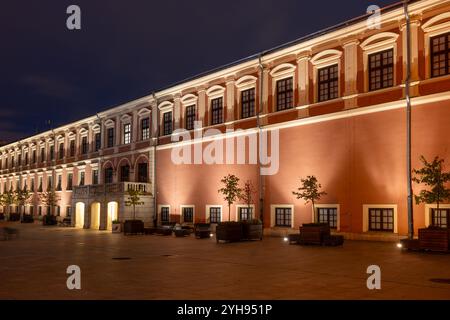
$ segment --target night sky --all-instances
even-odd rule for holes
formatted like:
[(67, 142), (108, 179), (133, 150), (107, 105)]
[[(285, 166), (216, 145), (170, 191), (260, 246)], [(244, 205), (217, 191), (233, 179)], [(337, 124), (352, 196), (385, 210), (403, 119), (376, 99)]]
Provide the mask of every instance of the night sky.
[[(398, 1), (394, 0), (353, 0), (347, 1), (325, 0), (308, 1), (294, 0), (195, 0), (185, 1), (164, 0), (160, 1), (140, 0), (121, 1), (115, 0), (100, 1), (94, 0), (42, 0), (36, 1), (11, 0), (2, 2), (0, 17), (1, 48), (0, 53), (0, 141), (9, 142), (49, 129), (46, 121), (51, 120), (52, 126), (56, 127), (148, 94), (157, 89), (227, 63), (240, 59), (363, 14), (369, 5), (385, 6)], [(80, 5), (82, 15), (82, 30), (72, 32), (66, 28), (66, 8), (72, 4)]]

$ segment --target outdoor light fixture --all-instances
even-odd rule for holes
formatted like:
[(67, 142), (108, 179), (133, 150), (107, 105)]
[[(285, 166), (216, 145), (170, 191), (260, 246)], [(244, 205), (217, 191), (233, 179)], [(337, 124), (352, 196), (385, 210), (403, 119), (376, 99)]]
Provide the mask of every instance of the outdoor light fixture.
[(400, 243), (398, 243), (397, 246), (397, 248), (401, 248), (399, 249), (403, 248), (403, 245)]
[(212, 232), (210, 235), (211, 239), (214, 235)]
[(284, 242), (288, 242), (289, 241), (288, 237), (284, 237), (283, 241), (284, 239)]

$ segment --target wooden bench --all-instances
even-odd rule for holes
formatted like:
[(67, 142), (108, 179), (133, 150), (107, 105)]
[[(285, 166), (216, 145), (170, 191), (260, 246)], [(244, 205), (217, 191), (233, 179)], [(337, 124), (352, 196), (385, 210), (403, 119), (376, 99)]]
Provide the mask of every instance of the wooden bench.
[(211, 225), (208, 223), (196, 223), (194, 229), (195, 236), (198, 240), (199, 239), (209, 238), (211, 234)]
[(58, 223), (59, 226), (66, 227), (70, 227), (71, 225), (71, 218), (69, 217), (65, 217), (63, 220)]

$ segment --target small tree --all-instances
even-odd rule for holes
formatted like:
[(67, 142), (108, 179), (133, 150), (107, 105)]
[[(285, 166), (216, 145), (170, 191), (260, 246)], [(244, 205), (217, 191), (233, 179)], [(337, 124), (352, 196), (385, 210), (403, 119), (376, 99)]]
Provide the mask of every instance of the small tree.
[(53, 188), (51, 190), (44, 192), (39, 195), (40, 201), (43, 204), (48, 207), (50, 207), (50, 213), (47, 215), (52, 215), (54, 211), (54, 207), (58, 205), (58, 203), (60, 200), (60, 198)]
[(253, 204), (254, 198), (254, 196), (257, 192), (253, 184), (250, 180), (247, 180), (244, 185), (244, 189), (243, 187), (242, 192), (239, 197), (239, 199), (243, 201), (247, 206), (248, 211), (250, 215), (248, 220), (251, 220), (251, 204)]
[(139, 190), (136, 190), (130, 189), (127, 191), (128, 195), (128, 200), (124, 202), (126, 206), (132, 206), (133, 208), (133, 220), (135, 220), (136, 213), (135, 212), (136, 206), (145, 204), (143, 203), (145, 202), (140, 201), (140, 197), (143, 193)]
[(22, 189), (17, 189), (15, 193), (16, 201), (20, 208), (21, 208), (21, 212), (24, 212), (23, 208), (24, 208), (27, 203), (28, 203), (31, 196), (31, 194), (26, 188)]
[(299, 191), (292, 191), (293, 195), (296, 195), (297, 199), (301, 199), (305, 200), (305, 204), (312, 202), (312, 208), (315, 213), (315, 202), (321, 199), (321, 197), (327, 194), (327, 192), (319, 191), (322, 187), (315, 176), (307, 176), (306, 179), (301, 178), (301, 186), (297, 190)]
[(7, 191), (2, 194), (2, 201), (4, 206), (6, 206), (6, 214), (9, 214), (9, 210), (11, 205), (12, 205), (16, 202), (16, 198), (15, 194), (12, 190), (8, 190), (10, 191)]
[(242, 190), (239, 186), (239, 180), (240, 180), (237, 176), (230, 174), (228, 174), (228, 175), (221, 179), (221, 183), (225, 186), (218, 190), (218, 192), (224, 195), (224, 200), (227, 202), (229, 215), (229, 222), (231, 219), (231, 215), (230, 211), (231, 209), (231, 205), (241, 196)]
[(450, 172), (443, 172), (443, 166), (444, 160), (436, 156), (432, 162), (427, 161), (423, 155), (420, 159), (423, 164), (423, 167), (419, 169), (412, 169), (415, 176), (411, 179), (416, 183), (423, 184), (429, 188), (420, 191), (419, 195), (415, 195), (416, 204), (425, 203), (430, 204), (437, 203), (437, 209), (439, 212), (439, 204), (442, 202), (450, 199), (450, 189), (445, 187), (445, 183), (450, 182)]

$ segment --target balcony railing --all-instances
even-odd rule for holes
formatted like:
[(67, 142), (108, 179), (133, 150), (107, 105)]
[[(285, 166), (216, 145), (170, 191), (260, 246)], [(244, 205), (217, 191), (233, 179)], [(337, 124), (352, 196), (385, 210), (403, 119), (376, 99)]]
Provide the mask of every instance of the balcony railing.
[(139, 190), (145, 195), (151, 195), (151, 183), (126, 182), (121, 182), (119, 183), (102, 184), (96, 185), (74, 186), (73, 189), (73, 193), (74, 197), (87, 197), (104, 195), (111, 194), (126, 194), (128, 190)]

